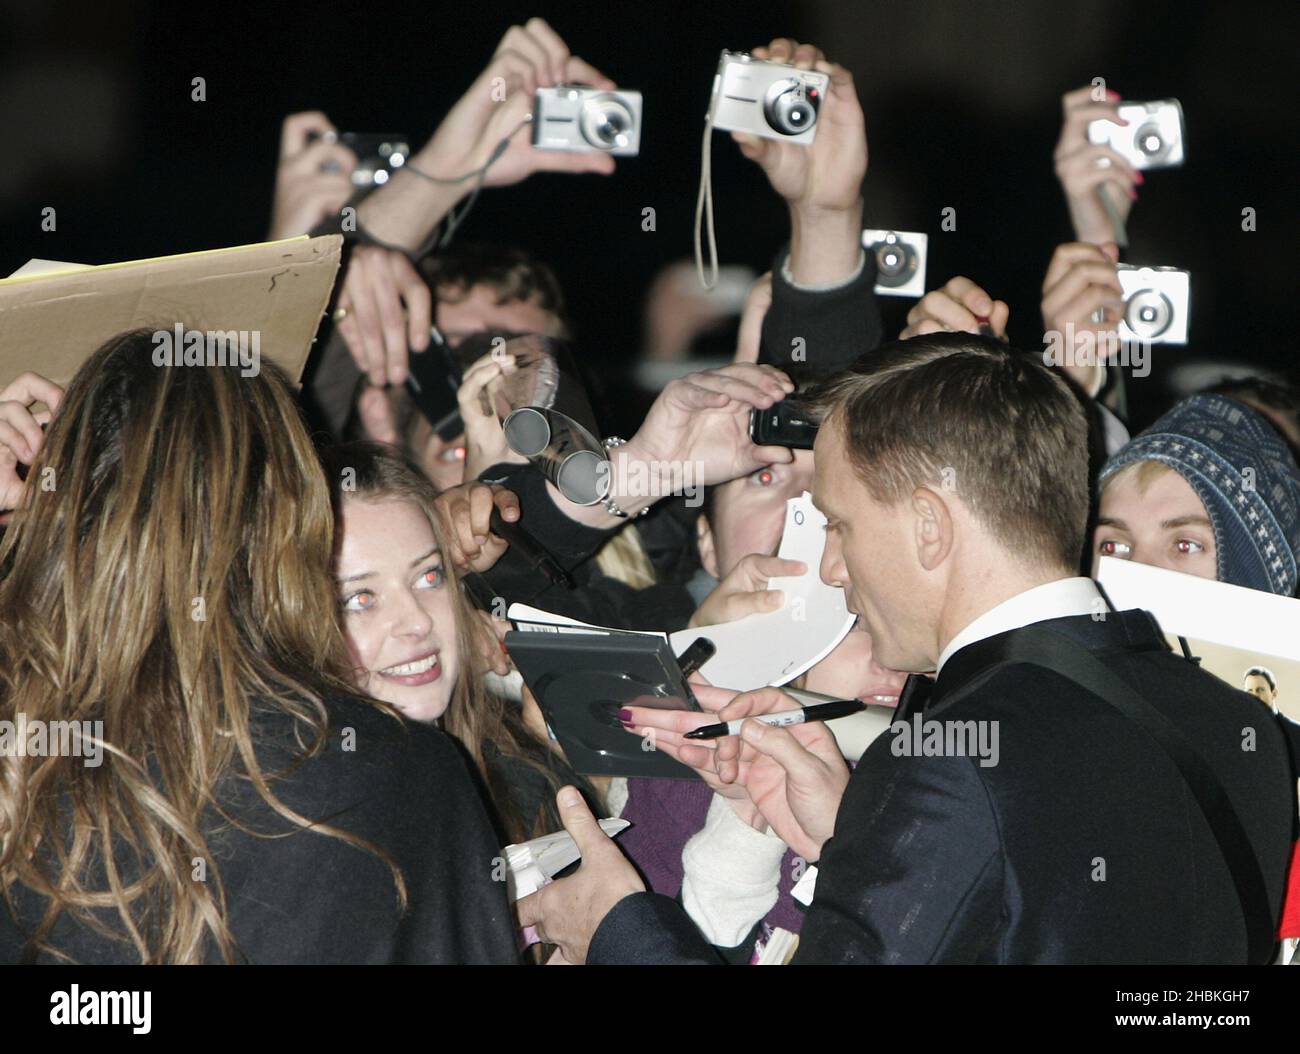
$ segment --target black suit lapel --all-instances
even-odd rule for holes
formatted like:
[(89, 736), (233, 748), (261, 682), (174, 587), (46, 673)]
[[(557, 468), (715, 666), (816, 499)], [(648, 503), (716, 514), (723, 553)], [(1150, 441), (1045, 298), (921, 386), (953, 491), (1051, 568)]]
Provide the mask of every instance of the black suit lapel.
[[(1094, 653), (1118, 650), (1170, 650), (1158, 625), (1148, 612), (1135, 609), (1122, 612), (1107, 612), (1105, 618), (1095, 618), (1091, 615), (1072, 616), (1048, 620), (1031, 625), (1044, 627), (1071, 639)], [(1006, 649), (1006, 642), (1027, 626), (978, 641), (961, 649), (949, 658), (935, 683), (927, 710), (932, 712), (950, 704), (983, 674), (990, 671), (998, 664)]]

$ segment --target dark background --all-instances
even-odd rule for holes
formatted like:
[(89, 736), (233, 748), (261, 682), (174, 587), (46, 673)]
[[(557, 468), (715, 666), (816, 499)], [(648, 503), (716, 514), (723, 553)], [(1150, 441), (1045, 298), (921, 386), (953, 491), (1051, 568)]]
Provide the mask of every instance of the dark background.
[[(421, 143), (489, 58), (506, 26), (540, 13), (584, 57), (645, 98), (643, 150), (609, 178), (544, 176), (482, 196), (462, 236), (523, 246), (554, 266), (569, 297), (585, 359), (595, 367), (617, 372), (637, 353), (644, 290), (659, 267), (690, 255), (701, 125), (719, 49), (751, 47), (781, 34), (815, 42), (854, 71), (867, 118), (872, 158), (866, 189), (866, 226), (923, 230), (931, 235), (929, 287), (962, 272), (1012, 304), (1012, 336), (1025, 345), (1038, 340), (1038, 288), (1053, 246), (1071, 235), (1052, 165), (1062, 93), (1100, 76), (1129, 99), (1179, 97), (1187, 119), (1187, 165), (1150, 174), (1130, 222), (1129, 262), (1186, 267), (1193, 272), (1192, 346), (1157, 349), (1154, 378), (1129, 384), (1139, 425), (1160, 409), (1171, 368), (1198, 357), (1259, 364), (1295, 376), (1296, 5), (1095, 0), (1083, 2), (747, 2), (743, 4), (381, 3), (218, 5), (140, 0), (31, 4), (0, 0), (0, 106), (5, 128), (0, 180), (0, 273), (35, 257), (99, 263), (259, 241), (267, 229), (280, 121), (296, 109), (323, 109), (342, 130), (405, 132)], [(722, 136), (715, 136), (714, 181), (721, 260), (765, 270), (787, 233), (784, 210), (758, 171)], [(884, 307), (895, 330), (913, 301), (890, 299)], [(57, 207), (57, 233), (40, 232), (41, 208)], [(940, 231), (940, 210), (957, 209), (957, 232)], [(194, 76), (207, 78), (207, 102), (190, 101)], [(1241, 231), (1241, 209), (1257, 209), (1257, 231)], [(657, 231), (641, 231), (641, 209), (656, 208)]]

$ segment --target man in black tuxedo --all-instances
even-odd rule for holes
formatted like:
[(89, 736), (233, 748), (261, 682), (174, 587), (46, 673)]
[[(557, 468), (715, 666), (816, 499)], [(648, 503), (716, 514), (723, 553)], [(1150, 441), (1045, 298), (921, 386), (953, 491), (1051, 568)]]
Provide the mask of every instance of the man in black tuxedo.
[[(850, 773), (824, 724), (773, 727), (750, 721), (711, 751), (680, 738), (692, 726), (795, 707), (777, 688), (742, 694), (700, 689), (701, 702), (719, 715), (634, 711), (635, 729), (656, 728), (656, 744), (697, 769), (748, 823), (775, 832), (819, 869), (795, 963), (960, 962), (1243, 962), (1271, 955), (1295, 822), (1294, 785), (1282, 736), (1252, 700), (1169, 650), (1154, 619), (1142, 611), (1112, 612), (1090, 579), (1075, 577), (1089, 510), (1085, 413), (1062, 381), (1038, 361), (965, 334), (940, 334), (886, 346), (830, 385), (823, 395), (814, 499), (829, 521), (821, 577), (844, 588), (849, 607), (872, 636), (876, 661), (889, 668), (938, 674), (928, 701), (923, 679), (912, 677), (897, 720)], [(706, 962), (713, 955), (677, 903), (650, 894), (581, 806), (565, 807), (560, 808), (583, 853), (583, 868), (521, 904), (525, 924), (536, 922), (571, 962)], [(1210, 824), (1183, 770), (1211, 796), (1221, 787), (1230, 806)], [(1100, 683), (1079, 671), (1101, 662)]]

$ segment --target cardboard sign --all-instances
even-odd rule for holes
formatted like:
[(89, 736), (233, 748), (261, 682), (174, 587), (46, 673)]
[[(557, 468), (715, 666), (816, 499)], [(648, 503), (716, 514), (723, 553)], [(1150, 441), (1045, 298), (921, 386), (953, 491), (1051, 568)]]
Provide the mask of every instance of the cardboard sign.
[(294, 382), (299, 380), (339, 268), (342, 237), (331, 235), (289, 240), (91, 267), (36, 261), (0, 283), (0, 390), (25, 371), (34, 371), (64, 387), (93, 352), (114, 335), (138, 328), (171, 333), (179, 324), (189, 331), (258, 333), (261, 355), (283, 369)]

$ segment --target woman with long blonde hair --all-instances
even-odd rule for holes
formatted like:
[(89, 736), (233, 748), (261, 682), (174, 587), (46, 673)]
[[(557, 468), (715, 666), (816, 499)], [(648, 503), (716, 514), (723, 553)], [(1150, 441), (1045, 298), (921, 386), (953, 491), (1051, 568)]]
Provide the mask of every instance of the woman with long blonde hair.
[[(331, 585), (333, 519), (328, 487), (285, 377), (267, 363), (253, 378), (224, 367), (154, 366), (147, 331), (118, 336), (98, 350), (73, 379), (36, 451), (31, 424), (0, 430), (0, 470), (29, 463), (27, 481), (0, 550), (0, 722), (79, 722), (103, 763), (91, 767), (84, 756), (0, 756), (0, 961), (159, 962), (511, 962), (516, 955), (504, 885), (492, 877), (499, 850), (466, 766), (448, 737), (406, 721), (353, 687)], [(13, 396), (0, 394), (12, 422)]]

